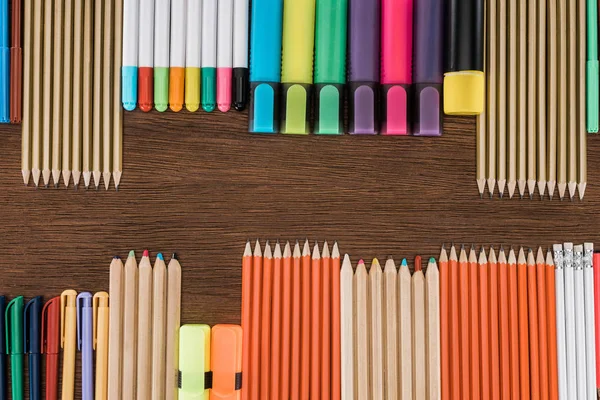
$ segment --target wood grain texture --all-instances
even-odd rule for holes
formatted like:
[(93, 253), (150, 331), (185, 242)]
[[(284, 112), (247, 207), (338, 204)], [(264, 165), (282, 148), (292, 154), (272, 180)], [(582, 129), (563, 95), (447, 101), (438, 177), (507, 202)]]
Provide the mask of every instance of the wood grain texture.
[(182, 323), (240, 323), (241, 293), (241, 259), (246, 239), (302, 239), (338, 241), (342, 252), (351, 254), (354, 266), (359, 258), (388, 257), (438, 256), (441, 242), (535, 246), (567, 241), (598, 241), (600, 161), (600, 137), (589, 136), (589, 187), (583, 202), (479, 199), (475, 178), (475, 118), (447, 118), (443, 138), (349, 136), (326, 136), (252, 135), (247, 133), (247, 115), (236, 113), (143, 113), (138, 111), (124, 114), (124, 173), (120, 191), (57, 189), (37, 189), (23, 186), (20, 170), (20, 126), (0, 125), (2, 156), (0, 160), (0, 274), (0, 295), (44, 295), (45, 300), (67, 288), (95, 291), (108, 290), (109, 265), (114, 254), (125, 258), (129, 250), (150, 249), (153, 259), (157, 251), (178, 253), (183, 269)]

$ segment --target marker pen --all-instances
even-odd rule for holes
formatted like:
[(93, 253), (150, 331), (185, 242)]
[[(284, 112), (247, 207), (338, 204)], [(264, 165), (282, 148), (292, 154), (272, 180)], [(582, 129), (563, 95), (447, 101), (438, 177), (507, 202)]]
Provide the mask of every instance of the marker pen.
[(201, 100), (203, 109), (208, 112), (212, 112), (215, 108), (216, 104), (216, 85), (217, 31), (217, 0), (204, 0), (203, 6), (202, 17), (202, 68), (201, 73), (202, 77), (201, 92)]
[(154, 40), (154, 0), (140, 0), (139, 40), (139, 53), (138, 84), (138, 100), (139, 106), (142, 111), (147, 112), (151, 110), (154, 104), (153, 99), (153, 90)]
[(202, 0), (188, 1), (187, 20), (186, 56), (185, 83), (185, 105), (187, 110), (193, 112), (198, 111), (200, 104), (200, 91), (201, 85), (200, 81), (201, 73), (201, 46), (202, 42), (201, 38), (202, 16)]
[(170, 53), (170, 9), (171, 7), (170, 0), (156, 0), (155, 4), (154, 43), (154, 101), (156, 110), (163, 113), (168, 107), (169, 97), (169, 73), (170, 61), (169, 57)]
[(217, 37), (217, 102), (219, 110), (226, 113), (231, 107), (232, 79), (232, 63), (233, 51), (232, 47), (233, 33), (233, 0), (218, 0), (218, 10), (217, 14), (218, 18), (217, 28), (218, 32)]
[(314, 132), (318, 134), (340, 134), (344, 132), (343, 119), (344, 89), (346, 70), (346, 41), (348, 0), (321, 0), (316, 3), (315, 56), (314, 76), (316, 97), (315, 106), (315, 123)]
[(0, 77), (1, 81), (0, 88), (0, 123), (6, 123), (10, 122), (10, 58), (9, 35), (9, 9), (8, 0), (0, 0)]
[(249, 91), (248, 50), (248, 25), (249, 17), (248, 13), (249, 5), (249, 0), (234, 0), (233, 33), (233, 106), (238, 112), (244, 110), (248, 101)]
[(139, 13), (139, 0), (124, 0), (123, 17), (123, 42), (122, 65), (121, 73), (122, 79), (122, 99), (123, 107), (130, 112), (136, 108), (137, 102), (138, 65)]
[(484, 38), (484, 0), (448, 0), (447, 4), (445, 25), (446, 29), (445, 35), (446, 41), (445, 45), (444, 112), (450, 115), (477, 115), (483, 112), (485, 91), (483, 66)]
[(312, 94), (313, 72), (314, 28), (315, 20), (315, 0), (284, 0), (283, 27), (282, 64), (281, 74), (282, 80), (281, 133), (308, 134), (310, 129), (309, 124), (309, 107)]
[(442, 47), (443, 0), (420, 0), (415, 2), (414, 19), (415, 26), (414, 31), (414, 47), (413, 76), (414, 88), (412, 101), (413, 107), (413, 136), (440, 136), (443, 130), (442, 125), (443, 118), (441, 101), (442, 97), (443, 70)]
[(381, 55), (381, 68), (382, 100), (381, 104), (382, 128), (381, 133), (387, 135), (406, 135), (410, 133), (409, 114), (409, 107), (408, 102), (412, 80), (412, 36), (413, 14), (413, 0), (382, 0)]
[(169, 87), (169, 106), (172, 111), (178, 112), (183, 108), (184, 98), (185, 66), (186, 14), (187, 4), (187, 0), (171, 0), (171, 24), (170, 41), (171, 39), (170, 54)]
[(587, 124), (587, 131), (591, 133), (597, 133), (599, 129), (600, 95), (599, 91), (600, 79), (600, 63), (598, 57), (598, 5), (596, 0), (586, 0), (587, 11), (586, 15), (587, 23), (587, 43), (586, 82)]

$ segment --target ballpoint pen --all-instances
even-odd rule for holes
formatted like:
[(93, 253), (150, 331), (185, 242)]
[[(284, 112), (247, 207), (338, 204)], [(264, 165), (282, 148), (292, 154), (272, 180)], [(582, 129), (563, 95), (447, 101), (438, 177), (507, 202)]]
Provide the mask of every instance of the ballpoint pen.
[(61, 325), (61, 346), (63, 350), (62, 379), (62, 400), (74, 400), (74, 391), (75, 363), (77, 334), (76, 329), (77, 312), (76, 308), (77, 298), (77, 292), (73, 290), (64, 290), (60, 297)]
[(7, 353), (10, 354), (11, 366), (12, 388), (12, 399), (17, 400), (24, 400), (23, 375), (24, 337), (23, 332), (24, 300), (23, 296), (19, 296), (11, 301), (6, 307), (5, 314), (6, 321), (5, 321)]
[(9, 35), (9, 9), (8, 0), (0, 0), (0, 82), (2, 83), (0, 86), (0, 123), (6, 123), (10, 122), (10, 58)]
[(600, 72), (600, 63), (598, 57), (598, 5), (596, 0), (586, 0), (587, 8), (586, 16), (587, 18), (587, 45), (586, 80), (587, 88), (586, 86), (587, 120), (587, 131), (591, 133), (597, 133), (599, 129), (599, 110), (600, 100), (599, 96)]
[(76, 311), (77, 313), (77, 347), (82, 355), (82, 400), (94, 400), (94, 394), (93, 346), (93, 317), (92, 294), (88, 292), (82, 292), (77, 297)]
[(58, 400), (58, 374), (60, 343), (60, 297), (58, 296), (46, 302), (42, 311), (42, 332), (41, 353), (46, 355), (46, 400)]
[(41, 400), (41, 379), (42, 375), (41, 370), (41, 317), (43, 305), (43, 301), (41, 296), (37, 296), (29, 301), (25, 307), (24, 312), (24, 317), (25, 351), (28, 355), (29, 379), (29, 388), (30, 400)]
[(95, 400), (106, 400), (108, 397), (108, 356), (109, 334), (109, 295), (105, 292), (97, 292), (93, 298), (93, 345), (96, 352), (95, 392)]
[(5, 314), (6, 305), (5, 296), (0, 296), (0, 400), (7, 400), (7, 394), (8, 390), (7, 379), (6, 351), (5, 320), (4, 316)]

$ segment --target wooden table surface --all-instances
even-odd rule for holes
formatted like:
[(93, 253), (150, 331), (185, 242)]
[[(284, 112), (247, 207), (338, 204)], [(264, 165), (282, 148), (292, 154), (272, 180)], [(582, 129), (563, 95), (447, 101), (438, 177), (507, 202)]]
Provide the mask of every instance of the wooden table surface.
[(480, 199), (475, 181), (475, 123), (473, 118), (447, 118), (443, 138), (349, 136), (328, 136), (248, 135), (246, 113), (144, 113), (137, 111), (124, 116), (124, 169), (120, 191), (110, 190), (37, 189), (23, 186), (20, 168), (21, 126), (0, 126), (2, 153), (0, 160), (0, 295), (42, 295), (47, 299), (68, 288), (92, 291), (108, 290), (108, 267), (113, 255), (125, 257), (130, 249), (152, 252), (178, 253), (183, 271), (182, 323), (240, 323), (241, 281), (241, 258), (246, 239), (294, 240), (307, 237), (312, 241), (337, 240), (342, 253), (349, 253), (355, 263), (359, 258), (437, 256), (442, 242), (543, 246), (559, 241), (600, 241), (600, 137), (588, 137), (589, 180), (584, 202), (501, 199)]

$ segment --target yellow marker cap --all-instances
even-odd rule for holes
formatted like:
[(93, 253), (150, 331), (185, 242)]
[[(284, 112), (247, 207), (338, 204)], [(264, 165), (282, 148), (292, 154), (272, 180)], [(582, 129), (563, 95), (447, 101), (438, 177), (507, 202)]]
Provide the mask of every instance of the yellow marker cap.
[(485, 74), (481, 71), (470, 70), (466, 71), (449, 72), (445, 74), (444, 79), (443, 93), (444, 99), (444, 113), (450, 115), (479, 115), (484, 111), (485, 101)]
[(179, 400), (209, 400), (210, 387), (212, 386), (212, 375), (210, 372), (210, 341), (211, 335), (209, 326), (202, 324), (196, 324), (192, 325), (184, 325), (180, 328), (179, 337), (179, 358), (178, 389)]
[(198, 111), (200, 104), (200, 98), (201, 76), (201, 69), (194, 67), (185, 67), (185, 106), (188, 111), (193, 112)]

